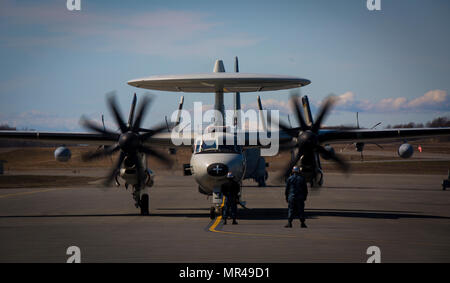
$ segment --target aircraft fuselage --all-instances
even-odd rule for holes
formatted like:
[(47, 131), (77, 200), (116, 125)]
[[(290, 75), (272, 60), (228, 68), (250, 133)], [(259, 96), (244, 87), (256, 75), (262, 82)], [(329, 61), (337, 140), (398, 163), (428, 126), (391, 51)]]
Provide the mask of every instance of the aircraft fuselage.
[(244, 156), (242, 152), (238, 153), (214, 151), (215, 152), (204, 152), (194, 153), (191, 158), (191, 165), (192, 173), (196, 181), (204, 192), (211, 195), (215, 190), (219, 190), (222, 185), (227, 182), (226, 176), (228, 172), (232, 172), (236, 181), (241, 182), (245, 173), (246, 164)]

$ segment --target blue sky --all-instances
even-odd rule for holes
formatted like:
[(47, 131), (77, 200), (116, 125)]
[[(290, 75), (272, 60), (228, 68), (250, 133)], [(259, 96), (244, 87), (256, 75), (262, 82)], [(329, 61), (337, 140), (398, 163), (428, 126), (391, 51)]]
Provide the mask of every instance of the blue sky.
[[(128, 86), (125, 81), (149, 75), (212, 72), (215, 59), (223, 59), (227, 71), (233, 71), (233, 56), (239, 56), (241, 72), (282, 74), (308, 78), (313, 84), (301, 89), (316, 105), (329, 94), (340, 96), (342, 101), (325, 123), (330, 124), (353, 124), (356, 111), (360, 111), (361, 124), (368, 127), (378, 122), (384, 125), (405, 122), (426, 122), (438, 116), (448, 116), (450, 112), (450, 52), (450, 1), (381, 0), (382, 11), (367, 11), (366, 0), (326, 1), (244, 1), (121, 1), (81, 0), (81, 11), (67, 11), (66, 0), (40, 1), (17, 1), (3, 0), (0, 4), (0, 123), (43, 130), (81, 130), (78, 122), (82, 113), (96, 119), (105, 112), (108, 123), (112, 122), (105, 104), (105, 93), (116, 89), (124, 114), (128, 112), (133, 93), (142, 94), (147, 91)], [(158, 95), (145, 123), (149, 126), (159, 122), (176, 108), (180, 93), (152, 92)], [(288, 91), (261, 93), (264, 106), (288, 112)], [(208, 105), (213, 103), (213, 94), (185, 94), (185, 109), (191, 109), (195, 100)], [(248, 106), (256, 105), (256, 94), (244, 94), (241, 100)], [(232, 94), (225, 98), (227, 108), (232, 106)]]

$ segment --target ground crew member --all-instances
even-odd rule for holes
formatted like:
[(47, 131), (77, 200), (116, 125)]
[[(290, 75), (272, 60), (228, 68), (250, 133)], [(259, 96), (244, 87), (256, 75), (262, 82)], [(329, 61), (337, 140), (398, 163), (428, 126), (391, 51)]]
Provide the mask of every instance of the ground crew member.
[(240, 184), (234, 180), (234, 176), (232, 172), (228, 172), (227, 177), (227, 183), (222, 185), (222, 192), (225, 197), (225, 204), (223, 208), (223, 224), (226, 225), (227, 223), (227, 218), (230, 216), (233, 220), (232, 224), (234, 225), (238, 224), (236, 220), (237, 216), (237, 204), (239, 197), (240, 188)]
[(288, 224), (284, 227), (288, 228), (292, 228), (292, 222), (296, 213), (297, 213), (301, 223), (301, 228), (306, 228), (307, 227), (305, 223), (304, 204), (307, 198), (308, 192), (306, 181), (304, 177), (300, 173), (300, 167), (294, 166), (292, 171), (292, 175), (288, 179), (286, 185), (285, 196), (288, 203)]

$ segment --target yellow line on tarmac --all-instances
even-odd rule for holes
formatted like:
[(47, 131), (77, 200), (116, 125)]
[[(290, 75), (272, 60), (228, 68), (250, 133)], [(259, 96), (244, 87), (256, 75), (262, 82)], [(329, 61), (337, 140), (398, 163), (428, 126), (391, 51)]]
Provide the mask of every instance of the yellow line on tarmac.
[[(296, 236), (288, 235), (281, 235), (267, 234), (251, 233), (231, 232), (226, 231), (216, 230), (216, 228), (219, 224), (222, 219), (222, 215), (221, 215), (219, 216), (218, 216), (213, 224), (209, 229), (210, 233), (211, 232), (226, 234), (240, 235), (253, 236), (259, 236), (272, 237), (291, 238), (296, 238)], [(225, 202), (225, 198), (223, 198), (223, 201), (221, 205), (221, 208), (223, 208)]]
[(34, 190), (33, 191), (25, 192), (14, 193), (8, 194), (0, 195), (0, 198), (4, 198), (23, 195), (33, 194), (41, 192), (44, 192), (58, 190), (60, 189), (54, 188), (52, 189)]
[[(215, 229), (220, 222), (222, 218), (222, 215), (221, 215), (217, 217), (214, 223), (209, 229), (209, 231), (214, 232), (219, 232), (221, 231), (216, 231)], [(225, 197), (223, 197), (223, 200), (221, 205), (220, 208), (223, 208), (225, 201)]]

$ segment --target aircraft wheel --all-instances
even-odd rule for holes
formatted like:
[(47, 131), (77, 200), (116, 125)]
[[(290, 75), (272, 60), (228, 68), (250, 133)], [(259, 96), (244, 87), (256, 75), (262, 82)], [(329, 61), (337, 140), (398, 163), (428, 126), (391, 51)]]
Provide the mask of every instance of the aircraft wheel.
[(213, 207), (211, 207), (210, 210), (210, 219), (213, 220), (216, 218), (215, 208)]
[(140, 203), (141, 215), (149, 215), (149, 198), (148, 194), (143, 194), (141, 197)]

